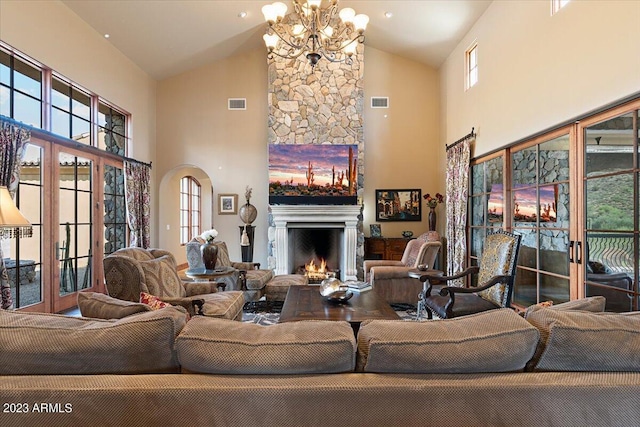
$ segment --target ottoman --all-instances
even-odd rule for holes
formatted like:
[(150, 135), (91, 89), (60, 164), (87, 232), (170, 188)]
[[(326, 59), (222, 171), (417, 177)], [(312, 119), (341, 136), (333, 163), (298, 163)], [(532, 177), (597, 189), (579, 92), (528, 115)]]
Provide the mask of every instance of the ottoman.
[(292, 274), (289, 275), (280, 275), (276, 276), (268, 282), (265, 288), (266, 290), (266, 297), (267, 301), (284, 301), (290, 286), (308, 285), (308, 279), (306, 275)]

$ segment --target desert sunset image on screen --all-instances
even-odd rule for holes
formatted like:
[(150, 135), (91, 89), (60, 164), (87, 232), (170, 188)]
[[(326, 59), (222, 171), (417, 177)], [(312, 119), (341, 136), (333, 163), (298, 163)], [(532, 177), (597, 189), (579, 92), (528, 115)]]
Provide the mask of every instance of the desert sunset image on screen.
[(271, 144), (269, 148), (269, 202), (275, 204), (303, 204), (307, 203), (330, 204), (355, 204), (357, 189), (357, 145), (328, 145), (308, 144), (302, 145), (280, 144)]

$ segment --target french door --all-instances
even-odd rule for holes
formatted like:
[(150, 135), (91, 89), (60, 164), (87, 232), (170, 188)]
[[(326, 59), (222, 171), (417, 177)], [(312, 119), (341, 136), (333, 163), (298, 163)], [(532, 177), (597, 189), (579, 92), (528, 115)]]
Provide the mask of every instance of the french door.
[(638, 125), (640, 102), (636, 101), (583, 121), (578, 125), (581, 150), (580, 175), (583, 213), (581, 219), (579, 281), (585, 296), (598, 295), (606, 296), (606, 310), (620, 312), (638, 310), (638, 284), (640, 244), (639, 240), (640, 206), (639, 196), (640, 178), (639, 158), (640, 154)]
[(16, 202), (18, 206), (32, 224), (34, 232), (32, 237), (11, 240), (8, 248), (3, 248), (3, 253), (10, 259), (9, 274), (12, 281), (12, 294), (16, 308), (27, 311), (58, 312), (76, 305), (78, 292), (89, 291), (104, 292), (102, 265), (103, 256), (126, 246), (128, 233), (125, 213), (124, 180), (122, 162), (35, 138), (27, 145)]

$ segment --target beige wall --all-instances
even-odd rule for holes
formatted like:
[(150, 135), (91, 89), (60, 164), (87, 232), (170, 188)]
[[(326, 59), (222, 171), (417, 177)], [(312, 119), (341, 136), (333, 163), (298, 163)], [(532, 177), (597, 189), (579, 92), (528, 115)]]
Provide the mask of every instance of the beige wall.
[[(549, 1), (512, 1), (494, 1), (452, 53), (440, 70), (441, 81), (443, 142), (449, 143), (465, 135), (475, 126), (477, 134), (474, 155), (480, 155), (632, 94), (640, 90), (640, 1), (572, 1), (556, 15), (550, 16)], [(464, 53), (474, 41), (478, 43), (479, 84), (464, 92)]]
[[(154, 162), (152, 173), (152, 188), (155, 184), (156, 93), (156, 82), (116, 49), (105, 39), (59, 1), (35, 1), (0, 1), (0, 39), (13, 47), (132, 114), (132, 123), (131, 132), (133, 143), (128, 153), (131, 157), (148, 162)], [(157, 215), (152, 214), (152, 230), (157, 231)], [(157, 197), (152, 193), (153, 212), (157, 212)], [(157, 245), (157, 234), (152, 234), (152, 245)]]
[[(425, 65), (366, 46), (365, 53), (365, 110), (364, 117), (365, 138), (364, 233), (369, 236), (369, 224), (375, 223), (375, 189), (421, 189), (423, 194), (440, 192), (444, 194), (443, 165), (435, 161), (435, 153), (444, 153), (444, 147), (440, 144), (439, 89), (438, 71)], [(381, 222), (382, 235), (386, 237), (400, 237), (403, 230), (411, 230), (416, 235), (428, 230), (427, 210), (423, 202), (422, 222)], [(389, 96), (389, 109), (371, 109), (371, 96)], [(444, 206), (436, 210), (440, 216), (437, 226), (440, 232), (444, 232)]]
[[(160, 82), (158, 86), (158, 161), (154, 168), (162, 182), (159, 197), (160, 246), (175, 253), (179, 263), (186, 262), (185, 250), (179, 244), (177, 183), (186, 168), (199, 168), (210, 177), (215, 195), (213, 223), (221, 239), (227, 242), (232, 260), (240, 260), (240, 239), (238, 226), (242, 224), (238, 215), (217, 215), (217, 193), (237, 193), (241, 205), (246, 185), (253, 187), (252, 203), (258, 208), (255, 242), (254, 260), (266, 266), (267, 256), (268, 158), (267, 141), (267, 67), (264, 49), (258, 49), (248, 53), (232, 57), (182, 74)], [(368, 224), (374, 222), (375, 212), (374, 196), (376, 188), (420, 188), (425, 192), (444, 192), (443, 166), (429, 161), (430, 152), (445, 149), (439, 143), (439, 99), (437, 71), (423, 65), (371, 48), (365, 48), (365, 161), (364, 216), (365, 234), (369, 235)], [(382, 229), (384, 236), (399, 237), (402, 230), (412, 230), (417, 234), (427, 230), (426, 212), (421, 223), (385, 223)], [(227, 111), (228, 97), (247, 97), (247, 111)], [(390, 96), (390, 108), (385, 110), (369, 108), (371, 96)], [(209, 225), (206, 206), (203, 225)], [(445, 227), (443, 218), (438, 225)]]

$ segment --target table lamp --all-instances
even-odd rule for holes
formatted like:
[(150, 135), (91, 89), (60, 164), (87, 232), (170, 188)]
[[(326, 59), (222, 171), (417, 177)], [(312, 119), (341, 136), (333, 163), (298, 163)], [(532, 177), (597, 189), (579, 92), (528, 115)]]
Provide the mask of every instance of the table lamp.
[(30, 223), (22, 214), (15, 205), (7, 188), (8, 187), (0, 186), (0, 238), (31, 237), (32, 235), (32, 227)]

